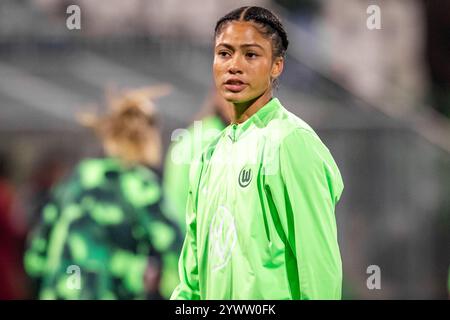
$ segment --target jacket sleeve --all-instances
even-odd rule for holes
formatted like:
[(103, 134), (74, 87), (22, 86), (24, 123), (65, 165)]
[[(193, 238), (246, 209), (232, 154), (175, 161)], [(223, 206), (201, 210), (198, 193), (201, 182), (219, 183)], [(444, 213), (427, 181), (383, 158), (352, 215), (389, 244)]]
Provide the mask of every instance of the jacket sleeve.
[[(190, 181), (196, 181), (190, 185), (186, 208), (186, 233), (179, 261), (179, 274), (180, 282), (172, 294), (171, 300), (200, 300), (199, 279), (197, 253), (197, 234), (196, 230), (197, 222), (196, 197), (196, 186), (198, 183), (199, 177), (192, 173), (197, 171), (197, 166), (194, 164), (191, 169), (190, 176), (191, 174)], [(195, 177), (191, 178), (193, 174)]]
[(337, 237), (335, 214), (335, 207), (343, 190), (343, 182), (337, 166), (330, 152), (315, 133), (302, 129), (297, 129), (284, 138), (280, 146), (279, 157), (281, 188), (276, 196), (277, 208), (283, 208), (279, 213), (288, 244), (296, 258), (299, 290), (298, 299), (341, 299), (342, 267)]
[(40, 220), (27, 237), (27, 247), (24, 256), (24, 268), (28, 275), (35, 281), (41, 282), (46, 272), (47, 262), (48, 244), (51, 232), (59, 214), (59, 209), (55, 203), (50, 202), (43, 207), (43, 208)]

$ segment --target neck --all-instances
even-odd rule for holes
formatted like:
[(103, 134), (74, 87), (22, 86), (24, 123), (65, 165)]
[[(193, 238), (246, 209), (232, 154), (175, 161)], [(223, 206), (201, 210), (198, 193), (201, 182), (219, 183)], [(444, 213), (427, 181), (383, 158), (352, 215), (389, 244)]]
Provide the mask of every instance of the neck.
[(269, 89), (264, 93), (260, 96), (252, 100), (246, 102), (240, 103), (233, 103), (232, 118), (232, 122), (239, 124), (244, 122), (269, 102), (272, 98), (272, 91)]

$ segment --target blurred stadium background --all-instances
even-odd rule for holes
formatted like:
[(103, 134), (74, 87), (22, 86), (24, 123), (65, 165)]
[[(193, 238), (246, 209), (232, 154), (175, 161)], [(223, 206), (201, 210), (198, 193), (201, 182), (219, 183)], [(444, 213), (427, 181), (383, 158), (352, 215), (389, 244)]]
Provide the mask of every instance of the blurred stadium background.
[[(100, 155), (100, 148), (89, 132), (77, 125), (75, 115), (91, 104), (100, 102), (106, 87), (122, 88), (167, 83), (174, 87), (173, 93), (157, 101), (163, 124), (164, 147), (166, 151), (174, 129), (186, 127), (200, 109), (212, 85), (212, 34), (216, 20), (231, 9), (246, 4), (260, 5), (274, 9), (285, 22), (290, 40), (286, 66), (277, 95), (286, 107), (312, 125), (332, 151), (344, 177), (345, 191), (337, 210), (339, 237), (344, 268), (344, 299), (444, 299), (448, 297), (448, 273), (450, 262), (450, 21), (450, 1), (446, 0), (332, 0), (256, 0), (252, 1), (104, 0), (1, 0), (0, 5), (0, 145), (2, 186), (0, 190), (0, 277), (14, 279), (8, 294), (0, 287), (2, 297), (34, 298), (20, 264), (25, 236), (35, 221), (37, 207), (44, 201), (48, 191), (81, 157)], [(367, 7), (372, 4), (380, 5), (382, 30), (370, 30), (366, 27)], [(68, 30), (66, 7), (75, 3), (81, 7), (81, 30)], [(366, 285), (368, 265), (378, 265), (381, 270), (381, 290), (369, 290)], [(7, 196), (14, 196), (13, 205), (1, 207)]]

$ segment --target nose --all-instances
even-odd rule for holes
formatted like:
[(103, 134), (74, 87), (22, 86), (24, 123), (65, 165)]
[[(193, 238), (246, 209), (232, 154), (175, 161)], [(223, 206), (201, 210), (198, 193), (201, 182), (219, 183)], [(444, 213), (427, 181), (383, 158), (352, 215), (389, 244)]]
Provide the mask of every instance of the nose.
[(243, 72), (241, 63), (241, 59), (239, 54), (235, 54), (233, 58), (231, 60), (230, 58), (230, 63), (228, 68), (228, 72), (231, 74), (242, 74)]

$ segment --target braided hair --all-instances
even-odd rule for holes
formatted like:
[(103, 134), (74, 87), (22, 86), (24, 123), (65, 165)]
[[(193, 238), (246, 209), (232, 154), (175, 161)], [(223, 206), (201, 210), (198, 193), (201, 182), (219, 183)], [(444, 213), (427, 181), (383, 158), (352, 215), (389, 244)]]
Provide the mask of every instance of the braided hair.
[(285, 57), (289, 42), (287, 38), (287, 34), (279, 18), (266, 8), (254, 6), (245, 6), (234, 10), (219, 19), (215, 27), (215, 38), (219, 35), (225, 25), (233, 21), (250, 21), (256, 23), (263, 35), (272, 39), (273, 57)]

